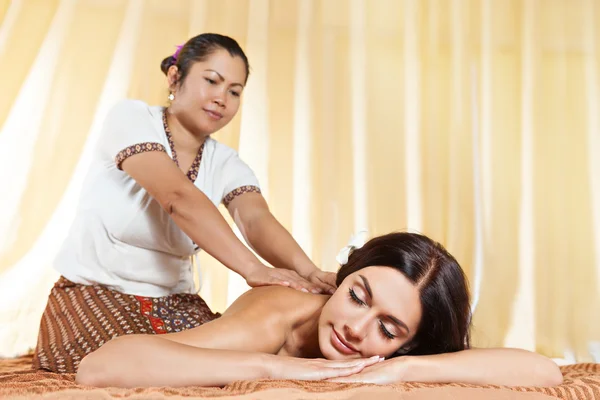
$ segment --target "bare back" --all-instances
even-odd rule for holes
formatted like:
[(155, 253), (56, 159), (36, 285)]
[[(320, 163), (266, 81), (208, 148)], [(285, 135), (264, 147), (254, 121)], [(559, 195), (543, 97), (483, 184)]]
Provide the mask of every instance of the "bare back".
[(200, 348), (257, 352), (272, 354), (294, 356), (303, 356), (307, 347), (316, 346), (316, 329), (313, 336), (311, 329), (316, 326), (322, 307), (330, 296), (309, 294), (285, 287), (270, 286), (251, 289), (238, 298), (225, 312), (220, 318), (198, 327), (178, 333), (167, 334), (161, 337), (172, 341)]

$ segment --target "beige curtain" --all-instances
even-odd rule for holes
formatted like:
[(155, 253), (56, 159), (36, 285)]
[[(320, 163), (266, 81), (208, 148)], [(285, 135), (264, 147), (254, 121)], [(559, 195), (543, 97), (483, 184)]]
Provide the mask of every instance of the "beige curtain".
[[(321, 268), (336, 270), (335, 255), (355, 230), (366, 228), (373, 235), (406, 229), (422, 232), (445, 244), (467, 270), (474, 298), (473, 337), (476, 346), (515, 346), (574, 361), (600, 361), (600, 228), (600, 2), (594, 0), (204, 0), (2, 0), (0, 10), (0, 355), (16, 355), (35, 345), (39, 319), (55, 276), (52, 260), (68, 230), (91, 153), (107, 109), (121, 98), (130, 97), (164, 105), (167, 92), (159, 62), (190, 36), (209, 31), (232, 35), (247, 50), (252, 69), (241, 113), (215, 138), (236, 148), (257, 173), (273, 212)], [(221, 311), (246, 288), (242, 279), (203, 254), (203, 295), (215, 310)]]

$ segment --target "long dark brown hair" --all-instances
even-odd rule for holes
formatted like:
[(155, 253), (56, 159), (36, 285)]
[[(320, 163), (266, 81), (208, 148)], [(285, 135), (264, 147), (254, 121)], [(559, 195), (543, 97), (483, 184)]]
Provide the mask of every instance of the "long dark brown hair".
[(470, 297), (467, 280), (462, 269), (454, 257), (440, 244), (421, 234), (402, 232), (376, 237), (367, 242), (362, 248), (352, 251), (347, 262), (337, 273), (337, 286), (348, 276), (357, 271), (370, 266), (390, 267), (399, 271), (419, 289), (422, 309), (422, 317), (416, 334), (410, 343), (404, 345), (395, 355), (418, 355), (437, 354), (460, 351), (470, 347), (469, 329), (471, 320)]

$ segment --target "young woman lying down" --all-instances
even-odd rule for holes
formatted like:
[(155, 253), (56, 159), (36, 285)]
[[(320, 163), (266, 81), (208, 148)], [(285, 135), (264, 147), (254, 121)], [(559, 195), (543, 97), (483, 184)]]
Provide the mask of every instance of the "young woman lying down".
[(539, 386), (559, 385), (562, 381), (561, 371), (553, 361), (536, 353), (515, 349), (471, 349), (469, 345), (470, 303), (467, 281), (459, 264), (441, 245), (422, 235), (410, 233), (392, 233), (371, 239), (362, 247), (353, 250), (337, 275), (338, 290), (332, 295), (309, 294), (283, 287), (270, 286), (251, 289), (234, 302), (220, 318), (190, 330), (162, 335), (132, 334), (113, 339), (82, 360), (76, 377), (77, 383), (94, 386), (138, 387), (143, 386), (222, 386), (236, 380), (275, 379), (330, 380), (348, 382), (370, 382), (383, 384), (404, 381)]

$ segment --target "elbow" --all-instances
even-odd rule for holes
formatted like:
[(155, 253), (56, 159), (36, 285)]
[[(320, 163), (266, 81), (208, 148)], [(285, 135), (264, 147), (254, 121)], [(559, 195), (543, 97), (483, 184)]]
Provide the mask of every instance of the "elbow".
[(104, 387), (111, 386), (111, 380), (109, 374), (108, 376), (109, 371), (105, 362), (102, 362), (101, 358), (95, 353), (90, 353), (82, 359), (78, 368), (75, 381), (78, 385), (97, 387)]
[(122, 336), (113, 339), (106, 343), (95, 351), (85, 356), (80, 363), (76, 373), (75, 382), (80, 385), (99, 387), (125, 387), (129, 386), (127, 380), (129, 375), (120, 373), (124, 370), (127, 370), (127, 361), (131, 359), (128, 354), (123, 344), (127, 345), (130, 337)]
[(519, 373), (520, 377), (514, 382), (508, 385), (511, 386), (551, 387), (561, 385), (563, 382), (563, 375), (558, 365), (550, 359), (534, 353), (534, 358), (528, 368), (527, 367)]
[(173, 216), (179, 208), (183, 198), (182, 192), (178, 191), (173, 191), (165, 196), (163, 199), (158, 199), (161, 206), (170, 216)]
[(190, 204), (188, 200), (193, 194), (188, 188), (185, 187), (181, 188), (175, 189), (166, 194), (159, 199), (157, 199), (162, 208), (172, 217), (174, 216), (185, 217), (186, 204)]
[(243, 218), (239, 215), (239, 211), (235, 210), (232, 215), (235, 223), (239, 228), (242, 235), (250, 247), (256, 252), (256, 247), (265, 236), (264, 227), (271, 226), (273, 221), (277, 222), (268, 209), (258, 209), (254, 210)]
[(563, 382), (563, 375), (558, 365), (553, 361), (547, 358), (543, 363), (539, 363), (545, 365), (538, 365), (537, 372), (537, 377), (539, 381), (538, 386), (543, 386), (548, 387), (561, 385)]
[(533, 357), (529, 364), (523, 362), (524, 369), (521, 369), (519, 373), (519, 378), (514, 382), (509, 384), (509, 386), (551, 387), (561, 385), (563, 382), (563, 375), (558, 365), (550, 359), (541, 355), (533, 353)]

